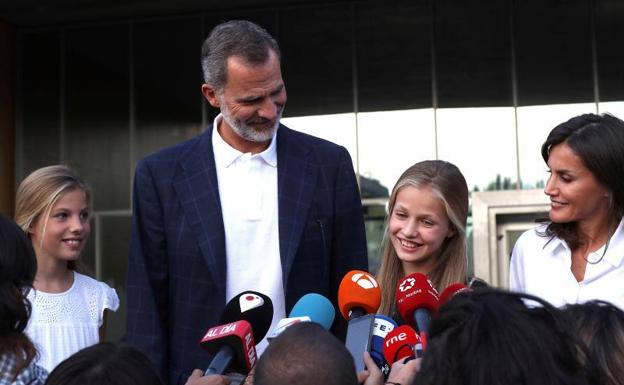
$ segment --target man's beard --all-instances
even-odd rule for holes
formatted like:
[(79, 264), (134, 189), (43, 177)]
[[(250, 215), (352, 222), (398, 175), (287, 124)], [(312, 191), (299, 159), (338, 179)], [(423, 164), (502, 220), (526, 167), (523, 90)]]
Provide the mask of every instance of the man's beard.
[(283, 108), (279, 106), (274, 125), (268, 128), (262, 129), (257, 129), (239, 120), (232, 117), (226, 103), (222, 103), (223, 108), (222, 108), (221, 112), (225, 121), (238, 136), (248, 141), (258, 143), (263, 143), (272, 139), (278, 128), (282, 113)]

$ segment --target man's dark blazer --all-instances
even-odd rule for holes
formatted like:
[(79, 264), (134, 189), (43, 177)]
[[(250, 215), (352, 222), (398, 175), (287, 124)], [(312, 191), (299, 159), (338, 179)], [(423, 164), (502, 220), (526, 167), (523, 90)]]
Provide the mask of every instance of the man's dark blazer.
[[(208, 328), (217, 324), (225, 304), (226, 272), (225, 238), (212, 143), (212, 125), (205, 132), (195, 138), (160, 151), (140, 161), (136, 169), (134, 182), (132, 232), (129, 256), (127, 288), (127, 340), (140, 348), (155, 361), (166, 382), (173, 384), (184, 383), (193, 368), (205, 369), (211, 358), (197, 344)], [(280, 126), (277, 132), (279, 242), (287, 314), (302, 296), (310, 292), (322, 294), (336, 303), (337, 287), (347, 270), (367, 268), (367, 252), (361, 202), (350, 156), (344, 147)], [(262, 249), (249, 258), (262, 258)]]

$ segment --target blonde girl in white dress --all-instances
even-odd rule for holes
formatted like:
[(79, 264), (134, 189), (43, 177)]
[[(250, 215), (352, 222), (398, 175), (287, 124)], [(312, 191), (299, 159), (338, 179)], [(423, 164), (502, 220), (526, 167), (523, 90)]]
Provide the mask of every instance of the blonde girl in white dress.
[(82, 348), (95, 344), (101, 340), (105, 332), (106, 309), (116, 311), (120, 305), (116, 291), (105, 284), (78, 272), (83, 271), (79, 259), (90, 234), (91, 189), (68, 166), (54, 165), (36, 170), (23, 180), (17, 190), (15, 219), (19, 226), (28, 234), (36, 254), (38, 267), (33, 286), (28, 296), (32, 304), (32, 313), (26, 332), (35, 344), (40, 355), (38, 364), (50, 371), (59, 363)]

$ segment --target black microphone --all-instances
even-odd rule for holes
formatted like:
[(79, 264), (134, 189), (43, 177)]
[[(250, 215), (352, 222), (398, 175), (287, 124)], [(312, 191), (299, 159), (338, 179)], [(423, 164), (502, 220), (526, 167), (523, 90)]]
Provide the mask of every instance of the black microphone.
[(269, 329), (273, 316), (273, 307), (271, 299), (267, 296), (261, 293), (253, 291), (245, 291), (232, 298), (226, 305), (220, 320), (220, 325), (209, 329), (200, 342), (200, 346), (214, 355), (204, 375), (225, 373), (228, 368), (246, 375), (252, 369), (256, 362), (255, 342), (263, 339)]
[(224, 324), (242, 320), (249, 322), (252, 327), (254, 341), (259, 342), (265, 337), (271, 325), (273, 316), (273, 305), (271, 299), (267, 295), (253, 291), (244, 291), (234, 297), (227, 303), (220, 319), (220, 324)]

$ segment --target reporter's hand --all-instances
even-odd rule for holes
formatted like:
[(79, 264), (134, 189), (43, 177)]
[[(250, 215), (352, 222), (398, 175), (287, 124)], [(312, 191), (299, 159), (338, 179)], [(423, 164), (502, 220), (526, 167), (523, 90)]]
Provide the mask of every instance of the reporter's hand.
[(203, 371), (199, 369), (195, 369), (191, 374), (184, 385), (230, 385), (230, 380), (228, 377), (221, 375), (212, 375), (204, 376)]
[(367, 369), (358, 373), (357, 374), (358, 383), (365, 385), (383, 385), (384, 379), (383, 375), (381, 371), (376, 364), (368, 352), (365, 351), (363, 357), (365, 365)]
[(405, 363), (405, 359), (397, 361), (393, 364), (386, 383), (390, 382), (393, 383), (397, 383), (403, 385), (412, 385), (414, 382), (416, 376), (420, 369), (422, 358), (415, 358)]

